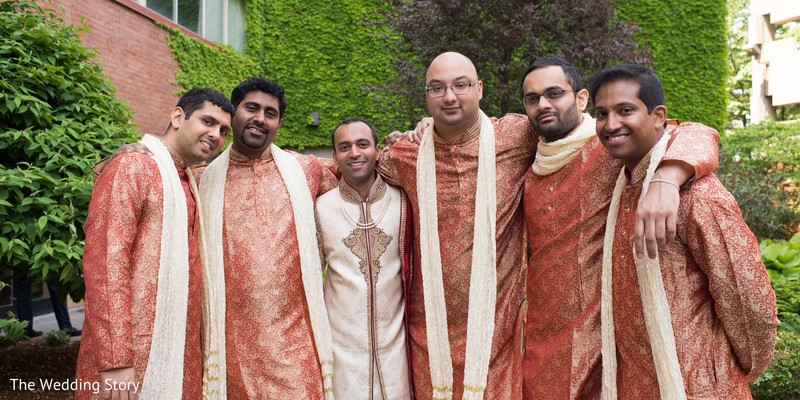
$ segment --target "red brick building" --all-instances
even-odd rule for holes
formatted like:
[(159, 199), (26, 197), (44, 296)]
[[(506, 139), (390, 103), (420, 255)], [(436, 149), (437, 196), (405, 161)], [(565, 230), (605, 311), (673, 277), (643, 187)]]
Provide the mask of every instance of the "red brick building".
[[(179, 98), (176, 94), (181, 88), (175, 82), (175, 71), (179, 68), (167, 42), (168, 32), (158, 26), (154, 22), (181, 29), (188, 36), (205, 41), (202, 37), (145, 6), (148, 0), (38, 0), (43, 7), (55, 9), (66, 24), (81, 26), (85, 21), (88, 31), (79, 33), (81, 38), (87, 47), (98, 49), (96, 60), (102, 67), (104, 73), (117, 88), (117, 97), (127, 103), (133, 112), (133, 120), (143, 133), (152, 132), (160, 133), (166, 129), (168, 114)], [(151, 5), (166, 2), (149, 0)], [(195, 0), (198, 6), (206, 0)]]

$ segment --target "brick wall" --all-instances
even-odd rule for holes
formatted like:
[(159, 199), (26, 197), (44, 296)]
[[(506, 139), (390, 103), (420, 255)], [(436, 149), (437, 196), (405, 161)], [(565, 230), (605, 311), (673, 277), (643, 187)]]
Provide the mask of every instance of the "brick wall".
[[(102, 67), (104, 73), (117, 88), (117, 97), (127, 103), (134, 113), (133, 120), (139, 127), (142, 133), (163, 133), (167, 126), (169, 113), (179, 98), (174, 94), (181, 88), (175, 84), (175, 71), (179, 68), (166, 42), (167, 32), (155, 25), (154, 20), (178, 27), (159, 15), (129, 0), (39, 0), (44, 7), (55, 9), (67, 24), (80, 26), (83, 17), (89, 30), (79, 34), (85, 45), (99, 49), (96, 60)], [(189, 34), (196, 37), (193, 33), (183, 30)]]

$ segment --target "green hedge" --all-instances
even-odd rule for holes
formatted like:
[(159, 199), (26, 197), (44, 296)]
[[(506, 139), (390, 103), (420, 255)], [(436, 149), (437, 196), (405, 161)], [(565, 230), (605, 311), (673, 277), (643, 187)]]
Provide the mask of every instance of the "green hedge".
[(84, 234), (83, 227), (92, 190), (91, 166), (101, 157), (108, 154), (126, 142), (134, 141), (138, 136), (130, 120), (130, 113), (115, 95), (115, 89), (94, 60), (95, 53), (85, 48), (78, 36), (79, 27), (65, 26), (52, 9), (43, 9), (30, 0), (0, 1), (0, 272), (11, 270), (52, 281), (59, 281), (76, 300), (83, 297), (82, 260)]
[[(246, 52), (264, 68), (267, 77), (280, 83), (286, 90), (288, 106), (281, 131), (276, 141), (279, 145), (301, 148), (330, 145), (330, 132), (342, 120), (349, 117), (362, 117), (374, 123), (381, 136), (398, 127), (401, 113), (385, 113), (377, 111), (376, 102), (381, 95), (370, 92), (369, 88), (388, 79), (393, 73), (389, 66), (394, 58), (381, 50), (382, 32), (372, 22), (378, 20), (381, 3), (368, 0), (344, 0), (335, 2), (315, 0), (248, 0), (246, 4), (247, 32)], [(319, 112), (320, 126), (316, 129), (309, 126), (311, 112)]]
[(618, 16), (624, 20), (632, 20), (642, 28), (644, 39), (653, 56), (652, 66), (663, 83), (670, 117), (686, 121), (700, 122), (713, 127), (720, 131), (727, 125), (727, 102), (726, 83), (728, 75), (726, 39), (727, 35), (726, 0), (687, 1), (683, 0), (642, 0), (630, 1), (618, 0), (616, 6)]
[(800, 123), (792, 124), (768, 122), (722, 133), (720, 145), (720, 166), (716, 173), (722, 183), (736, 198), (746, 222), (758, 238), (787, 239), (797, 232), (800, 221), (798, 206), (797, 186), (800, 181)]

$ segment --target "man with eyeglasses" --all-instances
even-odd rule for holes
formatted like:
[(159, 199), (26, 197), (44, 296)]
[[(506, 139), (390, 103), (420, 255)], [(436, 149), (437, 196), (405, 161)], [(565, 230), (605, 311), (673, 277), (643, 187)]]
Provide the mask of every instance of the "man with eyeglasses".
[[(595, 135), (595, 120), (584, 112), (590, 95), (582, 86), (580, 75), (572, 65), (559, 57), (544, 57), (536, 60), (523, 75), (521, 86), (526, 113), (534, 130), (540, 135), (536, 158), (525, 179), (523, 205), (531, 251), (527, 280), (528, 308), (525, 350), (522, 367), (524, 376), (523, 399), (598, 399), (600, 392), (601, 353), (600, 320), (600, 283), (605, 225), (614, 184), (622, 163), (611, 158)], [(639, 204), (639, 212), (649, 204), (662, 204), (670, 226), (658, 225), (658, 247), (662, 248), (675, 237), (675, 214), (678, 204), (678, 187), (693, 176), (702, 177), (716, 168), (717, 132), (697, 123), (668, 128), (675, 136), (658, 169), (648, 194), (664, 201)], [(646, 246), (650, 255), (656, 250), (637, 241), (639, 255)], [(641, 222), (636, 230), (645, 231)]]
[(515, 399), (521, 398), (522, 329), (524, 317), (525, 247), (521, 195), (524, 175), (533, 161), (535, 141), (528, 119), (515, 113), (492, 121), (478, 107), (484, 88), (471, 61), (463, 55), (449, 52), (435, 58), (426, 72), (426, 100), (434, 124), (426, 129), (419, 147), (403, 139), (382, 155), (378, 167), (387, 182), (403, 187), (414, 206), (414, 263), (408, 307), (411, 360), (416, 399), (457, 398)]

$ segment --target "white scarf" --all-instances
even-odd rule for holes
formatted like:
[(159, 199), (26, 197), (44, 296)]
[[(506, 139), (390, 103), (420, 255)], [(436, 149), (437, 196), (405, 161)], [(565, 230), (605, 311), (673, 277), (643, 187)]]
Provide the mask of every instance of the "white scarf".
[[(464, 399), (482, 399), (486, 386), (491, 346), (494, 330), (496, 299), (496, 189), (495, 138), (493, 125), (481, 110), (481, 121), (474, 223), (474, 233), (470, 282), (465, 369), (464, 374)], [(442, 273), (442, 267), (438, 227), (437, 194), (435, 156), (433, 138), (433, 124), (426, 129), (420, 144), (417, 167), (417, 184), (420, 218), (421, 266), (422, 270), (429, 362), (434, 399), (452, 399), (453, 371), (450, 348)]]
[[(222, 223), (224, 204), (224, 190), (231, 149), (230, 145), (217, 159), (208, 166), (201, 177), (200, 196), (204, 204), (203, 213), (209, 226), (204, 232), (208, 260), (204, 278), (209, 284), (204, 299), (204, 316), (207, 316), (204, 342), (209, 350), (205, 359), (204, 398), (226, 398), (225, 318), (224, 259), (222, 237)], [(318, 249), (313, 202), (304, 173), (297, 159), (272, 144), (270, 150), (289, 194), (295, 223), (304, 289), (323, 379), (323, 387), (326, 399), (333, 400), (332, 383), (333, 362), (331, 331), (323, 295), (322, 268)]]
[(564, 138), (551, 142), (547, 142), (541, 135), (537, 148), (536, 156), (532, 168), (533, 172), (540, 176), (546, 176), (561, 169), (572, 160), (587, 142), (596, 138), (595, 125), (595, 120), (588, 114), (582, 113), (582, 121), (574, 131)]
[[(659, 385), (661, 400), (686, 400), (684, 384), (678, 360), (669, 307), (662, 279), (658, 257), (651, 260), (647, 254), (639, 261), (633, 253), (637, 269), (638, 280), (647, 330)], [(601, 310), (602, 360), (603, 379), (602, 400), (613, 400), (617, 398), (616, 374), (617, 368), (612, 296), (612, 270), (614, 237), (621, 196), (627, 183), (624, 166), (617, 180), (608, 215), (603, 249)], [(653, 149), (639, 201), (643, 198), (647, 191), (653, 175), (665, 152), (670, 135), (665, 132)]]
[[(188, 300), (189, 272), (187, 204), (182, 185), (170, 152), (161, 140), (149, 134), (143, 137), (140, 142), (150, 150), (157, 164), (163, 187), (163, 203), (159, 266), (157, 282), (156, 308), (149, 356), (140, 398), (145, 399), (173, 399), (178, 400), (182, 398), (184, 357)], [(193, 182), (192, 175), (187, 171), (190, 181)]]

